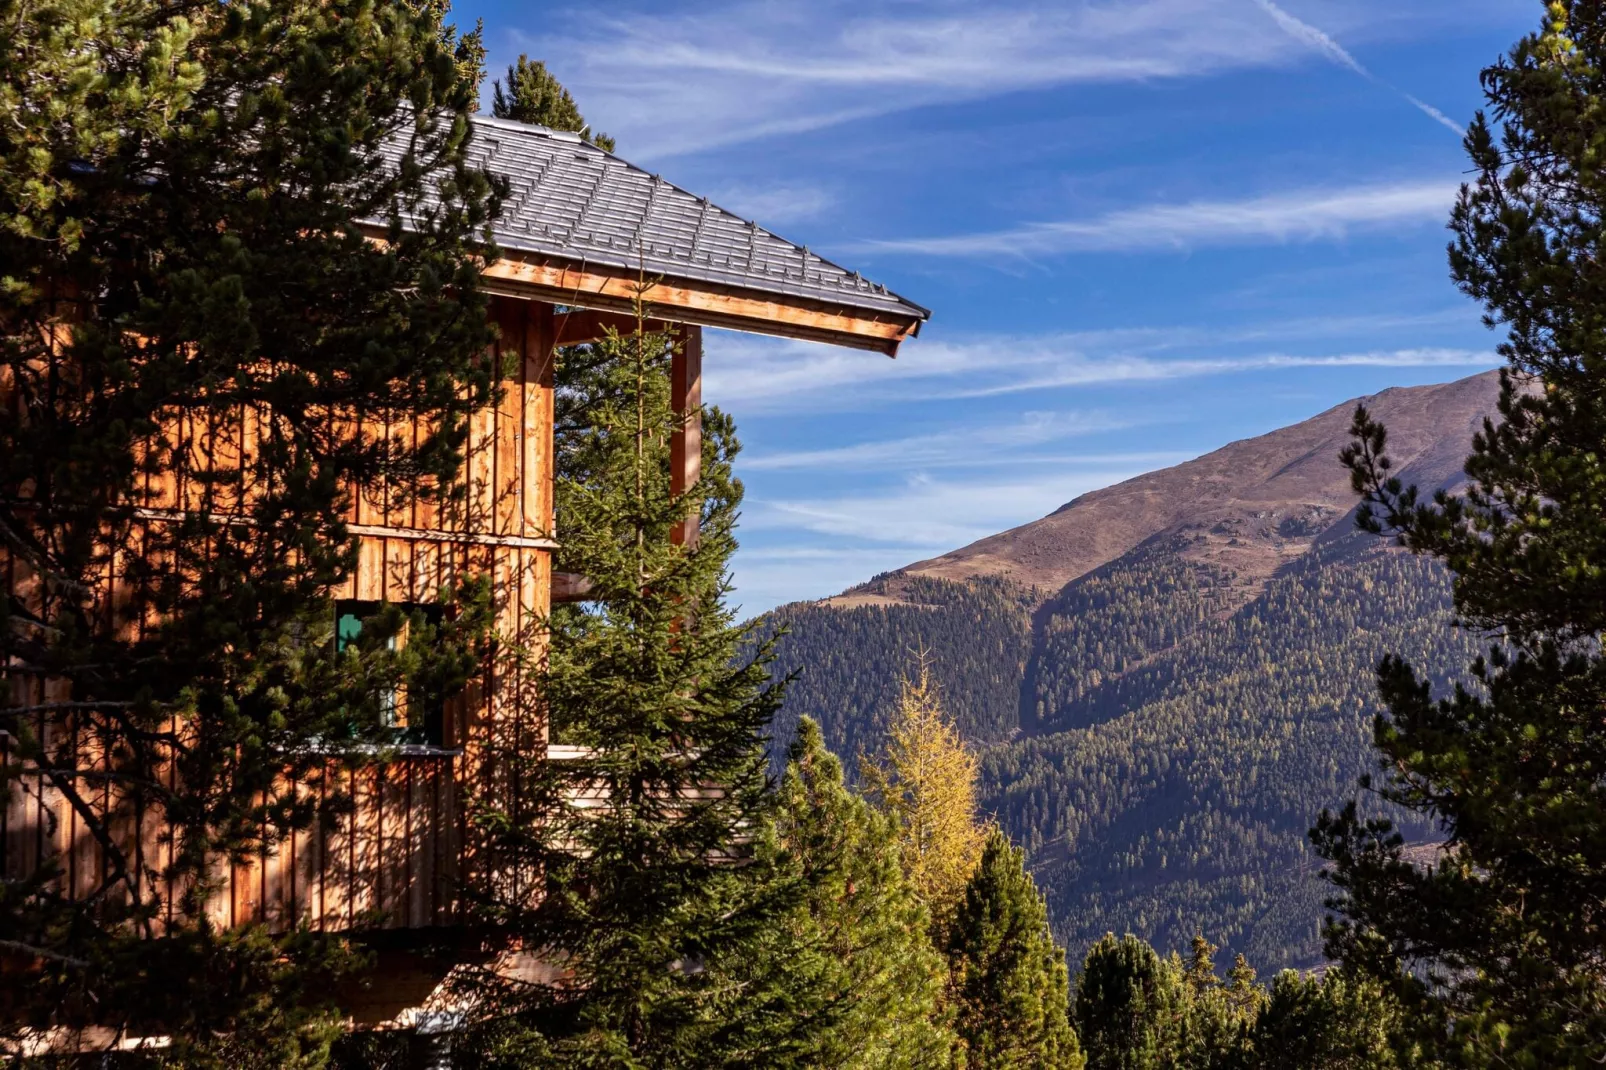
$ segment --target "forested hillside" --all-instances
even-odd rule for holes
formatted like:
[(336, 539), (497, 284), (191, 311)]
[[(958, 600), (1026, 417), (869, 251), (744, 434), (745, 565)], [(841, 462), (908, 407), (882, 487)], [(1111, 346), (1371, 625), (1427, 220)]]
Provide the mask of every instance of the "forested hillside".
[[(1370, 723), (1378, 708), (1372, 674), (1383, 653), (1398, 652), (1444, 681), (1461, 671), (1480, 644), (1476, 636), (1450, 628), (1449, 580), (1439, 567), (1357, 533), (1332, 488), (1295, 485), (1280, 501), (1265, 491), (1303, 465), (1326, 480), (1334, 410), (1300, 425), (1223, 450), (1262, 481), (1245, 492), (1223, 482), (1231, 467), (1212, 456), (1189, 465), (1210, 465), (1208, 510), (1163, 515), (1166, 526), (1049, 593), (984, 573), (943, 579), (929, 569), (888, 574), (829, 602), (783, 606), (769, 621), (792, 632), (781, 645), (780, 671), (798, 673), (778, 735), (805, 713), (820, 722), (830, 745), (845, 756), (875, 746), (903, 675), (925, 649), (946, 704), (969, 740), (983, 751), (984, 804), (1025, 848), (1074, 960), (1106, 930), (1139, 934), (1163, 949), (1184, 947), (1196, 931), (1268, 968), (1315, 963), (1324, 889), (1304, 837), (1317, 813), (1346, 799), (1371, 764)], [(1453, 484), (1458, 474), (1444, 462), (1463, 448), (1473, 410), (1489, 400), (1492, 384), (1478, 377), (1444, 387), (1391, 391), (1379, 396), (1414, 442), (1418, 478), (1428, 486)], [(1202, 482), (1184, 466), (1146, 477), (1149, 498), (1171, 483), (1193, 492)], [(1077, 502), (1054, 515), (1054, 537), (1075, 546)], [(1027, 526), (1033, 576), (1049, 574), (1038, 529)], [(1102, 523), (1115, 489), (1089, 497), (1091, 524)], [(988, 562), (1003, 561), (1010, 544), (1001, 536), (985, 541)]]
[[(1449, 585), (1437, 566), (1353, 538), (1320, 548), (1222, 621), (1216, 611), (1232, 598), (1231, 574), (1186, 562), (1174, 544), (1145, 547), (1074, 584), (1039, 611), (1035, 649), (1029, 651), (1023, 595), (996, 581), (920, 581), (929, 610), (911, 606), (791, 607), (776, 615), (794, 630), (782, 647), (785, 668), (802, 670), (787, 707), (823, 719), (832, 745), (846, 754), (869, 745), (896, 696), (896, 679), (924, 646), (946, 700), (972, 739), (988, 745), (983, 766), (985, 805), (1028, 850), (1061, 934), (1076, 957), (1105, 931), (1134, 932), (1161, 947), (1183, 947), (1196, 930), (1266, 966), (1309, 965), (1319, 954), (1316, 927), (1323, 891), (1303, 838), (1316, 813), (1346, 796), (1370, 762), (1370, 719), (1376, 710), (1371, 670), (1386, 651), (1450, 672), (1468, 662), (1474, 637), (1449, 630)], [(1023, 683), (1035, 723), (1012, 743)]]
[(873, 748), (898, 697), (900, 679), (916, 669), (921, 650), (928, 650), (947, 705), (967, 740), (990, 745), (1012, 739), (1018, 729), (1021, 679), (1031, 652), (1031, 593), (999, 579), (981, 578), (961, 583), (925, 578), (878, 577), (861, 590), (882, 596), (894, 584), (902, 601), (843, 608), (805, 603), (783, 608), (771, 620), (790, 631), (780, 646), (779, 675), (798, 671), (775, 729), (778, 739), (789, 739), (799, 718), (807, 714), (821, 723), (831, 749), (851, 759), (858, 750)]

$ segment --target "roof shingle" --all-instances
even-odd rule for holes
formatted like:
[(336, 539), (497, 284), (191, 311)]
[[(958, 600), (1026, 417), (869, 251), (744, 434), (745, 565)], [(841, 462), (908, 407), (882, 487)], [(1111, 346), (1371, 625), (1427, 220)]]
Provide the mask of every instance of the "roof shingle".
[(584, 141), (578, 135), (487, 117), (476, 117), (471, 162), (507, 178), (511, 188), (494, 232), (498, 244), (511, 250), (565, 258), (578, 262), (801, 298), (870, 311), (926, 319), (929, 311), (852, 272)]

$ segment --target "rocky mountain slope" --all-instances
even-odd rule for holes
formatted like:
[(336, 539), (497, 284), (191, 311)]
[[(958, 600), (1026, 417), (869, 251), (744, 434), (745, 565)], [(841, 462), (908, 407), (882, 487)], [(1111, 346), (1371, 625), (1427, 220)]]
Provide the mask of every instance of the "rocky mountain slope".
[[(1267, 967), (1316, 962), (1322, 887), (1303, 837), (1317, 811), (1351, 796), (1356, 777), (1368, 769), (1373, 667), (1384, 652), (1401, 652), (1445, 679), (1459, 671), (1479, 641), (1452, 628), (1447, 581), (1441, 570), (1352, 531), (1353, 495), (1338, 460), (1354, 401), (1300, 423), (1079, 498), (1045, 518), (884, 576), (826, 602), (782, 607), (772, 619), (790, 628), (781, 668), (801, 670), (786, 715), (814, 715), (844, 754), (872, 747), (912, 650), (929, 649), (950, 706), (967, 734), (983, 750), (987, 806), (1033, 854), (1034, 867), (1073, 955), (1106, 930), (1135, 932), (1163, 945), (1182, 945), (1195, 930)], [(1426, 488), (1456, 485), (1472, 432), (1493, 409), (1498, 380), (1490, 373), (1439, 386), (1392, 389), (1362, 400), (1390, 429), (1390, 449), (1405, 479)]]

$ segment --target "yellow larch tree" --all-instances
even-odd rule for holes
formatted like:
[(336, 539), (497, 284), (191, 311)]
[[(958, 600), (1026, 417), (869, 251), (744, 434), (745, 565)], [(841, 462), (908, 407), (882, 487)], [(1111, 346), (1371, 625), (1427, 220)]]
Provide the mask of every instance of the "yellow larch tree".
[(946, 716), (938, 692), (931, 681), (927, 659), (922, 654), (917, 677), (902, 680), (899, 703), (889, 725), (885, 747), (872, 759), (861, 758), (860, 767), (866, 793), (897, 821), (903, 867), (919, 897), (929, 906), (934, 922), (941, 924), (951, 916), (980, 860), (988, 829), (978, 820), (976, 793), (978, 763)]

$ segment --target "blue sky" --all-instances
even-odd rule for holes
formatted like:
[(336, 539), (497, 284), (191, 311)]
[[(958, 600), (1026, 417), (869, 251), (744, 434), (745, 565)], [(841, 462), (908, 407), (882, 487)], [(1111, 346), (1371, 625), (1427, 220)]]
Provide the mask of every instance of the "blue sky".
[(715, 331), (706, 340), (705, 398), (734, 412), (746, 447), (738, 467), (748, 487), (735, 596), (748, 612), (833, 593), (867, 577), (1043, 515), (1078, 494), (1261, 433), (1386, 386), (1448, 381), (1496, 364), (1495, 339), (1446, 277), (1444, 220), (1466, 165), (1456, 130), (1480, 106), (1477, 73), (1540, 19), (1538, 0), (1075, 0), (987, 5), (936, 0), (559, 4), (464, 0), (458, 21), (484, 20), (493, 73), (523, 52), (545, 61), (571, 87), (592, 126), (617, 137), (621, 155), (933, 308), (933, 322), (897, 359)]

